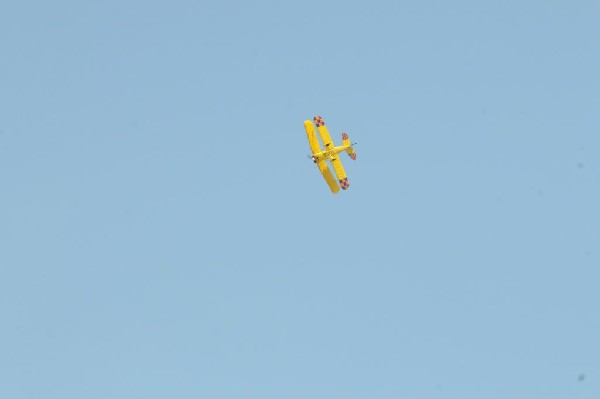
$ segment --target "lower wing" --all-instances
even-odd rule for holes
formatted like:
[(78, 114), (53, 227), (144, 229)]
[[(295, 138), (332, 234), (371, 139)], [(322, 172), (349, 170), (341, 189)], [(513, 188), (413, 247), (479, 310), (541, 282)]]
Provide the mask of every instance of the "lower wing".
[(326, 161), (322, 160), (317, 163), (317, 165), (320, 171), (327, 183), (329, 187), (334, 194), (338, 193), (340, 189), (338, 182), (337, 182), (328, 166)]
[(339, 154), (337, 154), (336, 158), (331, 161), (332, 164), (334, 168), (335, 173), (338, 179), (340, 187), (345, 190), (349, 188), (349, 182), (345, 173), (342, 163), (339, 158)]
[(313, 119), (317, 127), (318, 131), (325, 146), (325, 148), (333, 148), (334, 145), (330, 135), (324, 121), (322, 117), (316, 115)]

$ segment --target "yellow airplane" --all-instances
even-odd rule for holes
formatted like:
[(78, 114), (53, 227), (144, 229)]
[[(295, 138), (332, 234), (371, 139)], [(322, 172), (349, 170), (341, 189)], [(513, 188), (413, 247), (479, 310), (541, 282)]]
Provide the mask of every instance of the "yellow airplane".
[[(340, 187), (345, 190), (349, 188), (349, 183), (338, 154), (344, 151), (349, 155), (352, 160), (356, 160), (356, 154), (352, 146), (357, 143), (351, 143), (346, 132), (342, 133), (342, 146), (335, 146), (322, 117), (316, 116), (313, 118), (324, 145), (324, 149), (321, 148), (313, 123), (308, 120), (304, 121), (305, 128), (312, 154), (312, 159), (317, 165), (333, 194), (339, 193)], [(327, 161), (331, 162), (338, 180), (336, 181), (331, 171), (328, 166)]]

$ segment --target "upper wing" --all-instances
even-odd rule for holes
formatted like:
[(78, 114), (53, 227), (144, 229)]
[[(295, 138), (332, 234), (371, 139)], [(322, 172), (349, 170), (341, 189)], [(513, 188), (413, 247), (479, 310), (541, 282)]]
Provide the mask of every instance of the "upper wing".
[(320, 171), (327, 183), (333, 194), (334, 193), (335, 194), (339, 192), (340, 188), (331, 171), (327, 165), (326, 161), (322, 160), (317, 163), (317, 167), (318, 166)]
[[(334, 149), (334, 144), (322, 117), (318, 116), (314, 116), (314, 120), (318, 130), (326, 149)], [(340, 187), (345, 190), (349, 187), (349, 183), (342, 164), (337, 156), (331, 160), (334, 170), (339, 182)]]
[(307, 119), (304, 123), (305, 128), (310, 147), (313, 154), (320, 152), (321, 150), (320, 146), (314, 126), (312, 122), (308, 120)]
[(326, 126), (325, 125), (323, 118), (319, 116), (315, 116), (314, 119), (316, 125), (324, 145), (326, 149), (330, 147), (333, 149), (333, 142)]
[(331, 162), (334, 168), (335, 173), (338, 179), (340, 187), (345, 190), (349, 187), (349, 182), (346, 175), (341, 161), (339, 158), (340, 153), (335, 158), (331, 160)]

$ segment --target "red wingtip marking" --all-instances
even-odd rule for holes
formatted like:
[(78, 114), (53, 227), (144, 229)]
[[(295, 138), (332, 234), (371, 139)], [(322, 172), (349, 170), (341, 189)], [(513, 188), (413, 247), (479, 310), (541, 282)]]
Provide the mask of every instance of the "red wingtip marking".
[(345, 179), (339, 180), (339, 181), (341, 188), (344, 190), (348, 189), (349, 185), (349, 182), (347, 178), (343, 178)]

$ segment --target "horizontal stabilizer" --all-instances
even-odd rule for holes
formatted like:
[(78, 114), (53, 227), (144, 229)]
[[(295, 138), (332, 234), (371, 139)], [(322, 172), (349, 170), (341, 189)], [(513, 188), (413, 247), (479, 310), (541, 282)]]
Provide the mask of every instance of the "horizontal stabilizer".
[(346, 150), (347, 153), (352, 160), (356, 160), (356, 154), (353, 148), (352, 149), (352, 144), (347, 133), (343, 132), (342, 135), (342, 145), (348, 147)]

